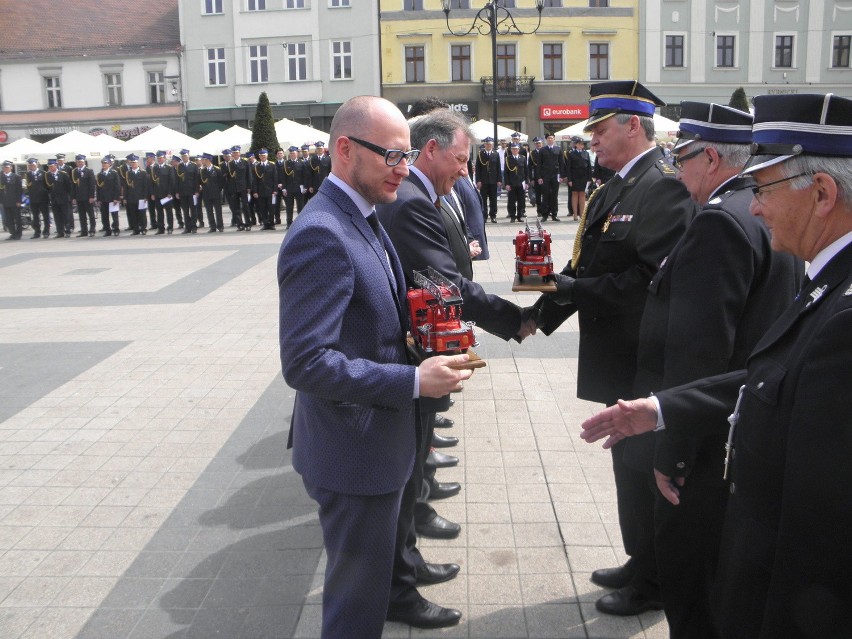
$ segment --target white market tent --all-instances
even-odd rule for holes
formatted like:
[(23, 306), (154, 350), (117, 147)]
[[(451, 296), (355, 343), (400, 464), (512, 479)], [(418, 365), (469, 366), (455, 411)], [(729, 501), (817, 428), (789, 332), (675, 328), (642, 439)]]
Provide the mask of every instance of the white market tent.
[[(655, 136), (659, 139), (670, 138), (675, 137), (680, 125), (677, 122), (655, 113), (653, 117), (655, 128)], [(587, 120), (584, 120), (556, 132), (555, 136), (557, 140), (570, 140), (571, 137), (576, 136), (582, 137), (585, 141), (591, 139), (591, 136), (583, 131), (583, 127), (585, 127)]]
[(251, 143), (252, 131), (238, 125), (234, 125), (229, 128), (220, 132), (221, 136), (216, 139), (221, 142), (221, 149), (238, 145), (242, 147), (243, 151), (247, 151)]
[(275, 123), (276, 136), (281, 147), (285, 149), (292, 145), (299, 146), (306, 143), (313, 146), (316, 141), (321, 141), (328, 146), (329, 138), (329, 134), (322, 131), (306, 125), (285, 118)]
[(73, 164), (74, 159), (71, 154), (81, 154), (86, 155), (88, 160), (97, 159), (109, 154), (121, 154), (126, 149), (126, 143), (118, 139), (108, 135), (93, 136), (77, 130), (73, 130), (43, 144), (38, 156), (44, 158), (54, 157), (58, 153), (64, 153), (69, 156), (65, 160)]
[(198, 153), (200, 148), (199, 141), (189, 136), (162, 125), (158, 125), (129, 140), (126, 144), (126, 152), (140, 154), (150, 151), (164, 150), (173, 154), (178, 154), (180, 150), (186, 148), (193, 154)]
[(0, 160), (8, 160), (17, 163), (24, 163), (27, 159), (41, 154), (42, 144), (28, 138), (21, 138), (0, 148)]
[[(494, 125), (492, 121), (481, 119), (470, 125), (469, 129), (476, 139), (477, 143), (481, 142), (486, 137), (493, 137), (494, 133)], [(510, 141), (511, 135), (515, 131), (498, 124), (497, 131), (499, 140)], [(528, 138), (527, 134), (521, 133), (521, 142), (526, 142)]]
[(198, 139), (197, 144), (200, 150), (204, 152), (218, 155), (225, 145), (224, 141), (221, 141), (222, 131), (220, 130), (214, 130)]

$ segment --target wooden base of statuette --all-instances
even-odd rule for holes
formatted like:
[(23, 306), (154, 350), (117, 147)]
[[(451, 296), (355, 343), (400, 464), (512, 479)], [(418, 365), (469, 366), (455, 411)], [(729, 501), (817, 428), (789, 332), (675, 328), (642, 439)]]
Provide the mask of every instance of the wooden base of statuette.
[(546, 293), (555, 293), (557, 290), (556, 283), (549, 280), (545, 280), (541, 277), (536, 275), (529, 275), (520, 280), (520, 276), (516, 274), (513, 282), (512, 289), (513, 292), (535, 291)]
[(487, 365), (485, 361), (478, 356), (472, 349), (468, 349), (466, 353), (469, 357), (468, 361), (464, 363), (451, 365), (448, 367), (457, 370), (473, 370), (485, 367)]

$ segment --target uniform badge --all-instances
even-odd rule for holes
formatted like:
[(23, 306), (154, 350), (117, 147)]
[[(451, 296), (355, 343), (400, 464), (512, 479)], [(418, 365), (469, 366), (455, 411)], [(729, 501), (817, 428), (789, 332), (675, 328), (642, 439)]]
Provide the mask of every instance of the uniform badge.
[(722, 201), (721, 197), (716, 197), (710, 200), (709, 200), (708, 204), (715, 205), (720, 204)]
[(631, 214), (626, 214), (624, 215), (611, 215), (609, 222), (631, 222), (634, 216)]
[(818, 301), (823, 295), (828, 288), (828, 285), (823, 285), (813, 290), (809, 295), (811, 299), (806, 303), (804, 308), (807, 309)]
[(852, 296), (852, 284), (850, 284), (850, 285), (844, 293), (843, 296)]

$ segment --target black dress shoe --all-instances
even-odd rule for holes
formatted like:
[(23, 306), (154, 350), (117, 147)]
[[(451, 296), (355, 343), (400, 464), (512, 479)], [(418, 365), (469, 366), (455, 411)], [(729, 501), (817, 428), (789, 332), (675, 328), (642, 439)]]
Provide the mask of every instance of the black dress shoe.
[(444, 499), (455, 495), (459, 493), (461, 489), (461, 485), (457, 482), (439, 482), (432, 480), (428, 486), (429, 491), (427, 499), (434, 500)]
[(455, 400), (452, 398), (450, 398), (449, 401), (449, 406), (451, 407), (455, 404)]
[(591, 581), (596, 584), (604, 587), (618, 589), (626, 587), (631, 581), (635, 573), (629, 562), (622, 566), (595, 570), (591, 575)]
[(606, 614), (621, 616), (628, 616), (637, 615), (649, 610), (663, 610), (663, 603), (658, 596), (654, 598), (643, 593), (634, 586), (630, 585), (607, 594), (597, 600), (595, 605), (597, 610)]
[[(437, 428), (448, 428), (454, 426), (454, 421), (441, 415), (436, 415), (434, 425)], [(454, 400), (450, 399), (450, 405), (451, 407)]]
[(444, 454), (434, 450), (432, 450), (427, 457), (426, 464), (439, 468), (444, 468), (456, 466), (458, 463), (458, 458), (453, 456)]
[(454, 563), (442, 564), (425, 563), (421, 566), (418, 566), (416, 570), (416, 580), (417, 585), (432, 585), (448, 581), (456, 577), (460, 569), (459, 565)]
[(457, 437), (445, 437), (437, 433), (433, 433), (432, 442), (432, 447), (439, 448), (447, 448), (455, 446), (459, 441)]
[(444, 518), (439, 515), (435, 514), (435, 516), (426, 523), (422, 524), (415, 523), (415, 529), (417, 534), (424, 537), (443, 539), (454, 539), (460, 534), (461, 526)]
[(435, 629), (457, 625), (462, 617), (461, 612), (454, 609), (442, 607), (427, 600), (423, 599), (415, 604), (403, 607), (390, 606), (387, 615), (387, 620), (400, 622), (415, 627), (429, 629)]
[(213, 233), (217, 232), (217, 229), (215, 227), (211, 227), (207, 232), (209, 233)]
[(156, 233), (155, 233), (156, 235), (165, 234), (165, 230), (162, 229), (158, 229)]
[(187, 234), (191, 233), (191, 230), (189, 229), (185, 229), (180, 233), (183, 234)]

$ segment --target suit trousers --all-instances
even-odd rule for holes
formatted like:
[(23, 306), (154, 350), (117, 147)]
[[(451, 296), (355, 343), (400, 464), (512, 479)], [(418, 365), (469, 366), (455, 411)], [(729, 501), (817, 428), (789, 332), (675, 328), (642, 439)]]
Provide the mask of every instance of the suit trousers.
[(94, 209), (94, 205), (87, 200), (89, 199), (77, 200), (78, 213), (80, 224), (81, 232), (88, 233), (90, 229), (93, 234), (96, 228)]
[(550, 179), (544, 179), (542, 184), (539, 187), (541, 191), (541, 208), (539, 212), (540, 216), (544, 218), (550, 217), (556, 220), (558, 212), (558, 198), (559, 182), (555, 177)]
[(630, 556), (635, 573), (632, 583), (637, 589), (651, 597), (659, 598), (659, 585), (654, 548), (654, 501), (653, 492), (656, 488), (653, 472), (641, 472), (626, 464), (623, 458), (624, 440), (611, 448), (617, 496), (618, 517), (626, 554)]
[(519, 220), (525, 217), (526, 194), (522, 186), (515, 186), (508, 192), (507, 209), (511, 220)]
[(110, 213), (109, 208), (111, 202), (100, 202), (101, 222), (102, 222), (103, 230), (111, 234), (114, 232), (118, 233), (120, 231), (118, 219), (118, 213), (117, 211)]
[(221, 197), (213, 199), (204, 200), (204, 204), (206, 211), (209, 226), (213, 229), (223, 230), (223, 218)]
[(32, 226), (36, 234), (41, 234), (42, 232), (41, 219), (43, 219), (44, 234), (49, 235), (50, 229), (50, 215), (47, 202), (37, 203), (31, 203), (30, 206), (32, 212), (33, 220)]
[(303, 479), (307, 493), (319, 504), (319, 516), (327, 558), (323, 596), (322, 639), (376, 639), (381, 637), (388, 610), (400, 504), (403, 488), (390, 493), (377, 495), (361, 495), (338, 493), (315, 485)]
[(497, 184), (487, 184), (483, 183), (481, 189), (480, 195), (482, 202), (484, 219), (486, 220), (490, 217), (492, 221), (496, 221), (497, 199)]
[(192, 231), (197, 228), (197, 219), (195, 216), (195, 208), (193, 204), (193, 197), (192, 193), (187, 195), (181, 195), (180, 200), (180, 210), (182, 211), (185, 223), (186, 230)]

